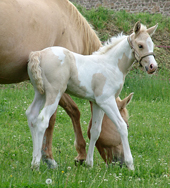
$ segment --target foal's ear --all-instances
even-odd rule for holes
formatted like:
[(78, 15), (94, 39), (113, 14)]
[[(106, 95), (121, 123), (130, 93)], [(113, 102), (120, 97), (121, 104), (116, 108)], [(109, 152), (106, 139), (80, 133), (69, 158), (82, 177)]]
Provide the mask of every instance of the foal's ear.
[(121, 98), (117, 98), (118, 100), (117, 99), (117, 103), (119, 110), (120, 110), (126, 107), (130, 102), (132, 98), (134, 93), (130, 93), (129, 96), (128, 96), (122, 100), (119, 99)]
[(154, 34), (158, 26), (158, 22), (156, 25), (152, 27), (147, 29), (148, 34), (151, 36)]
[(136, 35), (137, 35), (141, 28), (141, 24), (139, 20), (135, 25), (133, 30)]

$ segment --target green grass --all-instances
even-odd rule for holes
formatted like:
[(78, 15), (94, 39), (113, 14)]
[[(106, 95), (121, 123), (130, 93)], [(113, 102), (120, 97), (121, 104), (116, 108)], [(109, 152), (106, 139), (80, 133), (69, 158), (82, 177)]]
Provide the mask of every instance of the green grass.
[[(130, 72), (126, 79), (125, 85), (121, 95), (122, 98), (132, 92), (134, 92), (134, 97), (128, 107), (130, 117), (129, 122), (129, 140), (133, 157), (134, 157), (135, 171), (129, 171), (124, 165), (122, 169), (117, 165), (110, 165), (107, 168), (95, 148), (94, 167), (90, 168), (82, 166), (74, 166), (74, 158), (77, 154), (74, 145), (74, 134), (71, 121), (64, 110), (59, 107), (57, 117), (54, 134), (53, 145), (53, 151), (55, 159), (60, 166), (54, 170), (47, 169), (47, 165), (41, 163), (40, 172), (33, 171), (29, 168), (32, 158), (32, 145), (31, 134), (27, 124), (27, 120), (25, 114), (25, 110), (32, 101), (34, 93), (32, 86), (28, 83), (22, 83), (18, 85), (3, 85), (0, 91), (0, 116), (1, 120), (0, 145), (0, 177), (1, 187), (89, 187), (141, 187), (170, 187), (170, 180), (169, 176), (170, 172), (170, 145), (169, 141), (170, 123), (169, 117), (170, 105), (170, 101), (169, 97), (170, 89), (168, 80), (163, 79), (161, 75), (157, 75), (150, 77), (140, 71), (136, 73), (135, 70)], [(89, 102), (84, 100), (78, 99), (73, 97), (79, 107), (81, 114), (81, 121), (83, 133), (87, 143), (89, 143), (86, 134), (88, 124), (90, 117), (90, 111)], [(45, 182), (49, 178), (53, 180), (52, 185), (47, 186)]]
[(81, 14), (86, 17), (86, 18), (94, 27), (97, 31), (99, 31), (103, 29), (105, 29), (110, 26), (109, 25), (114, 23), (115, 27), (116, 26), (122, 31), (126, 33), (129, 32), (137, 21), (140, 21), (148, 27), (150, 27), (158, 23), (159, 23), (159, 27), (158, 30), (162, 31), (166, 30), (165, 29), (170, 31), (170, 17), (166, 17), (160, 14), (139, 13), (133, 14), (129, 13), (124, 10), (120, 11), (114, 11), (110, 9), (108, 9), (104, 7), (100, 7), (97, 9), (91, 8), (93, 9), (87, 10), (80, 5), (76, 5)]

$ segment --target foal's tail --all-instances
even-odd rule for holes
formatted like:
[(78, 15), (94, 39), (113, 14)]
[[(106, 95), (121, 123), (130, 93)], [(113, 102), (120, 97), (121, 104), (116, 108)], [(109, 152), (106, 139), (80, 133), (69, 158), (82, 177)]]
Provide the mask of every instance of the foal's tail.
[(31, 52), (29, 56), (28, 69), (28, 71), (31, 81), (35, 83), (36, 87), (41, 94), (45, 93), (44, 92), (44, 87), (42, 75), (42, 72), (40, 64), (41, 53), (38, 51), (34, 52)]

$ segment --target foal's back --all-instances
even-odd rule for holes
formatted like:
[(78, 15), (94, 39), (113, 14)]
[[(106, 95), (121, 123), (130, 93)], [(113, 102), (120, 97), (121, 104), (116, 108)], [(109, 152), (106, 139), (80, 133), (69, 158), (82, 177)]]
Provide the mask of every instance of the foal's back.
[(94, 101), (95, 97), (100, 96), (106, 79), (102, 72), (102, 66), (97, 60), (95, 55), (88, 56), (84, 56), (79, 54), (74, 53), (64, 48), (60, 47), (50, 47), (52, 48), (47, 48), (41, 51), (40, 52), (40, 65), (43, 71), (43, 78), (45, 90), (49, 88), (49, 84), (54, 88), (62, 93), (65, 92), (81, 98), (85, 98)]

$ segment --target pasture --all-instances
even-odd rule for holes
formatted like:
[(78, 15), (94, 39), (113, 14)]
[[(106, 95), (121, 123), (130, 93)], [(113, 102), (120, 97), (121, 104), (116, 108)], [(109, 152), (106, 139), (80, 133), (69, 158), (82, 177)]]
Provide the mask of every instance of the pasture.
[[(71, 121), (63, 109), (59, 107), (53, 140), (53, 151), (55, 154), (55, 158), (59, 165), (58, 169), (52, 170), (47, 169), (47, 166), (42, 164), (39, 172), (30, 170), (30, 165), (32, 157), (32, 145), (31, 134), (27, 124), (27, 120), (25, 114), (25, 110), (32, 101), (34, 93), (31, 84), (27, 82), (14, 85), (9, 85), (1, 86), (0, 95), (1, 95), (0, 104), (0, 116), (1, 120), (0, 145), (0, 179), (2, 187), (42, 187), (47, 186), (45, 182), (49, 177), (52, 181), (52, 185), (48, 187), (108, 187), (111, 185), (114, 187), (154, 187), (159, 186), (170, 187), (170, 152), (170, 144), (169, 140), (170, 124), (169, 114), (170, 106), (169, 91), (170, 93), (169, 81), (156, 75), (151, 77), (141, 72), (136, 74), (134, 70), (127, 76), (125, 85), (121, 95), (122, 98), (133, 91), (134, 97), (128, 107), (130, 117), (129, 120), (129, 140), (134, 160), (135, 168), (135, 172), (129, 171), (124, 165), (121, 169), (118, 164), (111, 164), (107, 168), (95, 148), (94, 157), (94, 166), (92, 169), (87, 167), (74, 165), (74, 157), (77, 155), (74, 147), (74, 134)], [(86, 135), (87, 128), (90, 117), (90, 109), (88, 101), (74, 98), (80, 109), (82, 115), (81, 118), (82, 129), (88, 146), (89, 141)]]
[[(169, 137), (170, 129), (170, 118), (169, 114), (170, 110), (170, 74), (164, 65), (167, 63), (164, 58), (170, 54), (166, 51), (164, 56), (159, 57), (159, 72), (151, 77), (139, 69), (134, 68), (127, 76), (124, 87), (121, 93), (121, 99), (134, 91), (134, 96), (127, 108), (129, 112), (129, 142), (134, 159), (135, 171), (129, 171), (124, 165), (121, 169), (118, 164), (111, 164), (107, 167), (99, 155), (96, 148), (94, 154), (94, 167), (90, 168), (83, 166), (74, 166), (74, 158), (77, 154), (74, 145), (74, 133), (71, 121), (65, 111), (59, 107), (58, 110), (53, 139), (53, 149), (54, 157), (58, 164), (58, 168), (54, 170), (47, 168), (46, 164), (40, 166), (40, 171), (32, 171), (30, 167), (32, 156), (32, 140), (25, 113), (26, 110), (33, 100), (34, 94), (33, 88), (29, 82), (11, 85), (0, 85), (0, 129), (0, 187), (37, 187), (102, 187), (119, 187), (139, 188), (154, 187), (170, 187), (170, 141)], [(86, 134), (89, 120), (90, 120), (90, 106), (88, 101), (75, 98), (74, 99), (81, 112), (81, 122), (83, 134), (87, 144), (87, 149), (89, 141)], [(156, 49), (157, 54), (164, 54), (160, 49)], [(46, 179), (51, 179), (53, 183), (47, 184)], [(155, 22), (150, 21), (152, 26)], [(163, 27), (164, 22), (162, 22), (161, 27)]]

